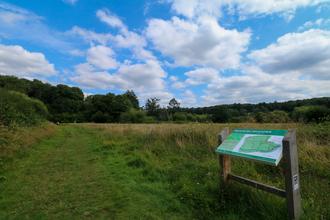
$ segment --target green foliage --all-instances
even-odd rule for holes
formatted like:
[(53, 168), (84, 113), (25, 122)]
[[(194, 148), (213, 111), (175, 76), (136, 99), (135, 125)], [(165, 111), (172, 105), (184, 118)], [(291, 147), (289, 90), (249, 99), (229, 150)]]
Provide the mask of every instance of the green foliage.
[(212, 117), (212, 121), (215, 122), (219, 123), (223, 123), (227, 122), (230, 117), (230, 115), (227, 107), (225, 106), (216, 106), (215, 109), (215, 111)]
[(323, 106), (312, 106), (310, 107), (309, 107), (305, 114), (305, 118), (307, 122), (317, 122), (317, 123), (322, 121), (322, 118), (327, 117), (329, 114), (330, 116), (330, 109), (327, 108)]
[(46, 119), (48, 112), (46, 107), (41, 101), (32, 99), (26, 95), (18, 92), (10, 91), (5, 90), (0, 88), (0, 123), (7, 126), (13, 123), (17, 123), (21, 125), (35, 125), (41, 122)]
[(147, 100), (145, 104), (144, 110), (146, 111), (148, 117), (149, 116), (153, 116), (157, 118), (158, 118), (160, 111), (160, 105), (158, 104), (161, 100), (156, 98), (156, 97), (148, 99)]
[(173, 114), (173, 120), (176, 121), (186, 121), (187, 119), (186, 115), (180, 112), (177, 112)]
[(169, 104), (168, 109), (170, 114), (174, 114), (176, 112), (180, 111), (180, 103), (174, 98), (172, 98), (169, 102)]
[(322, 122), (324, 119), (325, 118), (330, 115), (330, 109), (329, 109), (324, 106), (304, 106), (300, 107), (295, 107), (292, 113), (292, 117), (294, 121), (314, 122), (319, 123), (317, 122)]
[(124, 94), (131, 102), (131, 103), (134, 109), (135, 108), (137, 110), (139, 110), (139, 103), (138, 99), (133, 90), (127, 90)]
[(131, 108), (129, 111), (122, 113), (121, 113), (120, 117), (119, 122), (124, 123), (143, 123), (145, 121), (146, 117), (146, 113), (142, 111), (136, 110), (135, 108)]
[(107, 117), (108, 115), (103, 113), (100, 111), (99, 111), (93, 115), (91, 120), (96, 123), (105, 123), (107, 121), (108, 117)]
[(196, 121), (196, 116), (192, 114), (187, 114), (187, 116), (186, 114), (187, 120), (192, 121)]
[(132, 108), (133, 108), (132, 104), (129, 98), (125, 95), (118, 95), (116, 96), (115, 96), (112, 102), (112, 112), (111, 112), (114, 117), (114, 118), (119, 119), (120, 114), (125, 112)]

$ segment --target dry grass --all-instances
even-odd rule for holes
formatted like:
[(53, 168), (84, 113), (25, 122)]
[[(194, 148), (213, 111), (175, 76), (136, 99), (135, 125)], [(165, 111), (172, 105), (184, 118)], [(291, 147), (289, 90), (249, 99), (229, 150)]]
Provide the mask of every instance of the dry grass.
[(1, 142), (0, 149), (0, 158), (2, 158), (12, 154), (17, 151), (28, 148), (36, 144), (42, 139), (47, 138), (45, 137), (50, 137), (56, 133), (57, 129), (56, 125), (48, 122), (38, 127), (19, 127), (11, 129), (7, 127), (0, 127), (0, 138)]
[[(216, 149), (217, 143), (217, 136), (224, 127), (229, 127), (231, 133), (235, 129), (277, 129), (279, 130), (296, 129), (297, 134), (298, 152), (299, 155), (309, 155), (311, 160), (320, 160), (326, 163), (330, 162), (329, 153), (330, 153), (329, 146), (330, 144), (327, 140), (325, 143), (319, 144), (318, 137), (315, 137), (310, 131), (313, 127), (313, 125), (308, 125), (301, 123), (282, 123), (276, 124), (272, 123), (268, 124), (246, 123), (220, 124), (143, 124), (101, 124), (88, 123), (84, 124), (80, 124), (79, 126), (94, 130), (99, 132), (101, 136), (106, 136), (112, 133), (119, 135), (125, 135), (131, 132), (143, 135), (152, 134), (162, 140), (166, 139), (171, 134), (176, 131), (191, 132), (189, 131), (203, 132), (207, 137), (208, 144)], [(186, 140), (182, 140), (182, 136), (177, 136), (175, 141), (179, 146), (184, 147)]]

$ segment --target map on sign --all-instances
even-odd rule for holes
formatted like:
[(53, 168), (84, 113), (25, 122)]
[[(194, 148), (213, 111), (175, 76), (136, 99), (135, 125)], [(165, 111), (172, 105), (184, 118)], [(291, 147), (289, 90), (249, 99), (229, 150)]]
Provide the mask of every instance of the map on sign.
[(282, 157), (282, 141), (285, 134), (287, 130), (266, 130), (244, 129), (237, 129), (232, 132), (222, 144), (216, 149), (216, 153), (231, 156), (242, 158), (277, 166), (278, 163)]

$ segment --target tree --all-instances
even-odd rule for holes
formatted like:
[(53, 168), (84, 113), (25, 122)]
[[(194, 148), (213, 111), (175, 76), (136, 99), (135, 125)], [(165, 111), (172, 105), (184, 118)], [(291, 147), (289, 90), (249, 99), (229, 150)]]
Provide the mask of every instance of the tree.
[(131, 103), (135, 109), (139, 110), (139, 103), (138, 99), (133, 90), (127, 90), (124, 94), (129, 100), (130, 98)]
[(151, 116), (158, 117), (160, 109), (160, 104), (158, 104), (161, 100), (156, 98), (156, 97), (148, 99), (147, 100), (145, 106), (145, 110), (148, 116)]
[(223, 123), (227, 122), (230, 117), (229, 111), (228, 110), (226, 106), (216, 106), (215, 109), (215, 111), (212, 117), (212, 121), (214, 122)]
[(170, 113), (174, 113), (179, 111), (180, 109), (180, 103), (174, 98), (173, 98), (169, 101), (169, 105), (168, 108)]

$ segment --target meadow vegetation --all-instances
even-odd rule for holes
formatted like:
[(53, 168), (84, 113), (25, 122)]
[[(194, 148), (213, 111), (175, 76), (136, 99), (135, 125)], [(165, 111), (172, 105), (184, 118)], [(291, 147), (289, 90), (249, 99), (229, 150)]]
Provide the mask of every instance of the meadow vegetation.
[[(272, 219), (287, 219), (285, 199), (235, 182), (224, 184), (220, 182), (218, 156), (214, 151), (217, 147), (217, 135), (225, 127), (230, 127), (230, 132), (234, 129), (283, 129), (294, 128), (297, 132), (298, 151), (303, 214), (301, 219), (330, 219), (330, 194), (330, 148), (329, 122), (317, 124), (292, 123), (262, 124), (251, 123), (217, 124), (212, 123), (204, 124), (89, 124), (63, 125), (59, 126), (55, 136), (36, 145), (27, 157), (13, 160), (12, 167), (3, 174), (7, 177), (0, 182), (1, 198), (0, 206), (4, 207), (0, 212), (0, 218), (7, 219), (80, 219), (84, 218), (99, 219)], [(276, 167), (239, 159), (232, 159), (232, 173), (272, 186), (285, 189), (283, 161)]]

